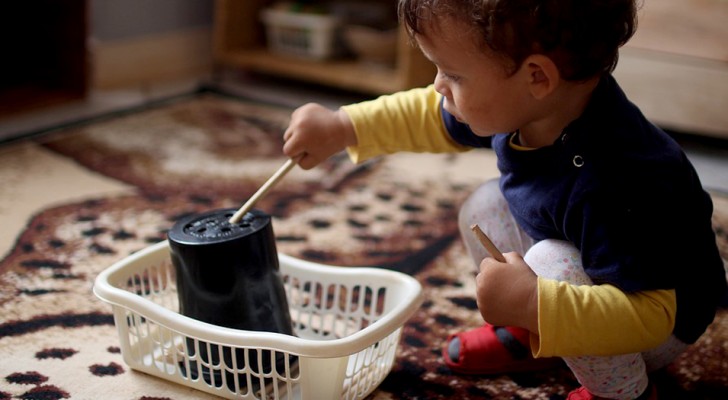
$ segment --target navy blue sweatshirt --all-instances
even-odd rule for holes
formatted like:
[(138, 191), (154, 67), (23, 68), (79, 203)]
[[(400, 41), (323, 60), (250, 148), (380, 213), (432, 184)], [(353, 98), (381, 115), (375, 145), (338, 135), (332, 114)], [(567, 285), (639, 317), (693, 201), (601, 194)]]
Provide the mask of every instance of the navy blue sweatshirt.
[(459, 122), (443, 108), (442, 112), (446, 128), (456, 142), (473, 147), (492, 147), (497, 155), (501, 189), (515, 218), (526, 233), (536, 240), (557, 239), (570, 241), (580, 250), (585, 270), (595, 284), (611, 284), (626, 292), (675, 288), (677, 304), (675, 336), (686, 343), (694, 343), (713, 320), (717, 306), (726, 292), (726, 279), (711, 223), (712, 203), (709, 195), (703, 188), (695, 170), (678, 144), (662, 130), (648, 121), (637, 107), (629, 101), (612, 76), (608, 75), (601, 80), (581, 117), (569, 124), (552, 145), (529, 151), (520, 151), (508, 145), (513, 133), (498, 134), (490, 138), (477, 137), (466, 125)]

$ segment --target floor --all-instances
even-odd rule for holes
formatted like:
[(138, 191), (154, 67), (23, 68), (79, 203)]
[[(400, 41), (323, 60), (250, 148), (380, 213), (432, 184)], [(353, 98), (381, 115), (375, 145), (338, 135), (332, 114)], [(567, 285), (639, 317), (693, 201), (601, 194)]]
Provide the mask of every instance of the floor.
[[(93, 92), (85, 100), (63, 105), (37, 112), (31, 112), (0, 119), (0, 144), (5, 143), (59, 126), (111, 112), (144, 105), (153, 101), (192, 92), (206, 82), (214, 82), (210, 79), (205, 78), (201, 80), (193, 80), (149, 87)], [(314, 85), (309, 85), (278, 79), (265, 78), (260, 76), (236, 75), (215, 78), (214, 84), (234, 94), (258, 99), (288, 106), (293, 108), (310, 101), (315, 101), (333, 108), (343, 104), (363, 100), (368, 97), (358, 94), (328, 90)], [(728, 140), (704, 139), (700, 136), (680, 134), (679, 139), (688, 156), (695, 166), (705, 187), (709, 190), (728, 194)]]

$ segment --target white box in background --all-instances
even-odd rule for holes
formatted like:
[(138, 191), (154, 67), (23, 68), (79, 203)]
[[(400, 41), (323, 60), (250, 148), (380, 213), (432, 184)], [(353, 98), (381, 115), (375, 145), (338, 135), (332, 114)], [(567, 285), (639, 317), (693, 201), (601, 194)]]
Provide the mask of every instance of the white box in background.
[(325, 59), (334, 56), (337, 51), (337, 32), (340, 22), (338, 18), (330, 15), (292, 12), (273, 9), (262, 10), (261, 18), (266, 28), (267, 44), (271, 51), (280, 54), (297, 56), (314, 59)]

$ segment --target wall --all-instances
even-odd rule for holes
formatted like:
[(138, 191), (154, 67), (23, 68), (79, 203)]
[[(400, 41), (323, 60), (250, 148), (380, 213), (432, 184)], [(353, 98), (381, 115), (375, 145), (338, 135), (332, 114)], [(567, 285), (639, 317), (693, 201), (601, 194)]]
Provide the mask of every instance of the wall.
[(185, 79), (208, 73), (212, 67), (212, 20), (214, 0), (90, 0), (90, 37), (88, 45), (90, 54), (91, 74), (91, 88), (102, 89), (149, 85), (166, 81)]
[(621, 52), (615, 76), (631, 100), (637, 104), (650, 119), (667, 128), (728, 139), (728, 46), (728, 0), (646, 0), (639, 11), (639, 26), (634, 36)]

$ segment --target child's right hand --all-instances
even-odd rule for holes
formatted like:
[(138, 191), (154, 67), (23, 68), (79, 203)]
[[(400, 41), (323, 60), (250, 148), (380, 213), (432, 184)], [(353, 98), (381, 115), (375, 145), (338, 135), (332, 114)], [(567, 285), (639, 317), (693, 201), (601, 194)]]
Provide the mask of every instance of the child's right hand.
[(290, 124), (283, 136), (284, 140), (283, 153), (291, 158), (300, 157), (297, 164), (303, 169), (311, 169), (348, 146), (356, 145), (357, 141), (353, 125), (347, 114), (341, 110), (332, 110), (315, 103), (308, 103), (298, 108), (292, 113)]
[(491, 257), (487, 257), (481, 261), (480, 271), (476, 277), (476, 297), (478, 308), (485, 321), (497, 326), (515, 326), (524, 328), (538, 334), (538, 277), (525, 262), (520, 254), (514, 252), (503, 253), (507, 263), (500, 262)]

